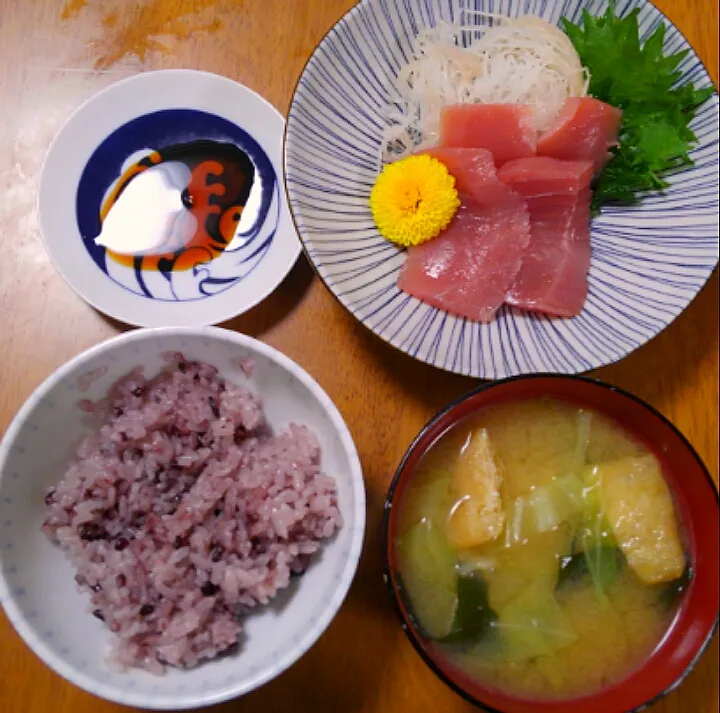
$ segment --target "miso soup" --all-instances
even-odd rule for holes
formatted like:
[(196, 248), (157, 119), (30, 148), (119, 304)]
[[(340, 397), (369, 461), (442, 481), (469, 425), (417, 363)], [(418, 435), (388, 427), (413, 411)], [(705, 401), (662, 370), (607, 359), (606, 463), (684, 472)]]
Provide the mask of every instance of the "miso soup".
[(645, 446), (600, 414), (546, 398), (490, 407), (453, 427), (428, 451), (399, 503), (399, 529), (395, 545), (402, 592), (419, 633), (435, 642), (452, 662), (484, 685), (519, 697), (561, 699), (587, 694), (627, 677), (653, 651), (668, 630), (683, 591), (691, 576), (677, 513), (659, 461)]

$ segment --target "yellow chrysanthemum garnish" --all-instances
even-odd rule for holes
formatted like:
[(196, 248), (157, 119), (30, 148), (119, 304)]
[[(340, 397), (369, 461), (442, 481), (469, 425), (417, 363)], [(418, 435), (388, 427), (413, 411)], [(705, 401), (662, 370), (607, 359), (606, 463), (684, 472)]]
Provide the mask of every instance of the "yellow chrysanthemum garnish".
[(388, 164), (379, 175), (370, 195), (370, 207), (379, 232), (390, 241), (406, 247), (420, 244), (435, 237), (450, 223), (460, 204), (454, 180), (443, 163), (428, 155), (416, 155)]

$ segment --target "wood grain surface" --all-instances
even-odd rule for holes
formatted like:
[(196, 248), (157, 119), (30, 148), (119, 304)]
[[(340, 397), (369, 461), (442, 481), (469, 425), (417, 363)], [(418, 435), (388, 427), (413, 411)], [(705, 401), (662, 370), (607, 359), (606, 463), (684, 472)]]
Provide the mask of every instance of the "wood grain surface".
[[(352, 0), (197, 0), (0, 0), (0, 433), (33, 389), (68, 358), (126, 328), (101, 316), (79, 299), (57, 274), (42, 247), (35, 207), (37, 178), (50, 141), (71, 112), (95, 91), (139, 70), (189, 67), (225, 74), (258, 91), (285, 114), (296, 81), (314, 46), (352, 4)], [(339, 407), (356, 441), (365, 471), (368, 497), (367, 538), (361, 565), (346, 604), (317, 645), (288, 672), (251, 695), (216, 707), (217, 713), (320, 713), (468, 713), (473, 709), (434, 677), (408, 643), (396, 620), (381, 578), (380, 524), (383, 498), (395, 467), (414, 435), (438, 409), (477, 383), (418, 363), (375, 338), (334, 300), (302, 257), (279, 289), (260, 306), (223, 326), (255, 336), (288, 354), (318, 380)], [(688, 436), (718, 482), (718, 276), (717, 271), (687, 310), (658, 337), (619, 363), (595, 372), (596, 376), (633, 391), (663, 412)], [(106, 713), (128, 709), (97, 699), (67, 683), (36, 659), (0, 612), (0, 713)], [(718, 84), (718, 0), (655, 0), (694, 46)], [(679, 690), (654, 706), (653, 713), (713, 713), (718, 710), (718, 637)]]

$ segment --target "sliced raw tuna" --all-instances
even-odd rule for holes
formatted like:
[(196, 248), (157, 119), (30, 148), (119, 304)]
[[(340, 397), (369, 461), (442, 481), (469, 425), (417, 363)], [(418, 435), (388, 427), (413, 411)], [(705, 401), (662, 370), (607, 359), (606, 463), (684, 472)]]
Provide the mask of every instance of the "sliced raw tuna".
[(444, 147), (486, 149), (493, 154), (496, 166), (501, 166), (509, 160), (536, 155), (537, 134), (534, 109), (528, 105), (508, 104), (458, 104), (443, 108), (441, 112), (439, 146)]
[(538, 197), (526, 199), (531, 221), (531, 238), (520, 270), (506, 298), (507, 303), (527, 310), (538, 311), (562, 317), (571, 317), (580, 314), (586, 299), (588, 290), (587, 279), (591, 258), (590, 238), (590, 191), (587, 187), (576, 198), (568, 195)]
[(436, 238), (416, 247), (411, 247), (398, 279), (398, 288), (438, 308), (470, 319), (484, 322), (492, 320), (519, 271), (530, 239), (530, 225), (525, 201), (497, 179), (494, 172), (484, 177), (485, 191), (483, 195), (482, 185), (475, 185), (473, 195), (461, 194), (462, 205), (448, 228)]
[(609, 157), (608, 149), (616, 143), (622, 117), (621, 110), (592, 97), (568, 99), (557, 118), (539, 138), (537, 142), (537, 154), (567, 160), (590, 160), (594, 162), (597, 171), (602, 169)]
[(566, 161), (544, 156), (538, 156), (513, 160), (506, 163), (498, 170), (498, 177), (522, 196), (529, 197), (564, 194), (574, 195), (589, 186), (593, 176), (594, 166), (593, 161)]
[(435, 158), (445, 165), (449, 172), (455, 179), (455, 186), (459, 193), (469, 195), (476, 201), (486, 205), (507, 200), (509, 195), (506, 186), (498, 180), (498, 173), (495, 168), (493, 154), (486, 149), (468, 148), (450, 148), (436, 147), (420, 152)]

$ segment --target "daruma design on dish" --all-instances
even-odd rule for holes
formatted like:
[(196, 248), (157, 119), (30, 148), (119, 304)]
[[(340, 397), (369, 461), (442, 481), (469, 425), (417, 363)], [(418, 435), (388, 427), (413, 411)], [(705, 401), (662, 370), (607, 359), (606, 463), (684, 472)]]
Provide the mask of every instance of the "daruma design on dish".
[(171, 301), (197, 300), (219, 293), (235, 285), (253, 271), (267, 253), (278, 226), (281, 202), (277, 177), (271, 162), (259, 144), (244, 130), (219, 116), (196, 110), (176, 109), (151, 112), (125, 124), (108, 136), (93, 153), (83, 171), (77, 191), (76, 212), (79, 232), (94, 262), (111, 279), (129, 291), (151, 299)]

